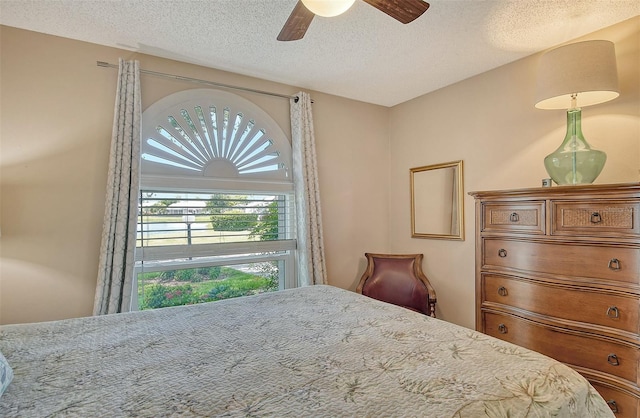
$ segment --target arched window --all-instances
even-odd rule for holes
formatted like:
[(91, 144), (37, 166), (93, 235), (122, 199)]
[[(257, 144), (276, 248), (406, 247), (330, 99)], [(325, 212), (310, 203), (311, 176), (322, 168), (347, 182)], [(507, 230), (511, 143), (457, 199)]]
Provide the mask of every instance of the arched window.
[(141, 176), (136, 255), (138, 307), (142, 309), (212, 300), (286, 288), (295, 286), (295, 243), (291, 146), (284, 132), (268, 114), (251, 102), (235, 94), (213, 89), (192, 89), (173, 94), (158, 101), (144, 111), (142, 118)]

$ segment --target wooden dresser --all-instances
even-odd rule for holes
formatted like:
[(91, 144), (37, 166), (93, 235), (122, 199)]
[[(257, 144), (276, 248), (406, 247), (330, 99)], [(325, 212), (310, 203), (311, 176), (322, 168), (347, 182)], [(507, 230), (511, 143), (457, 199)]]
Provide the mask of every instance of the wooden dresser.
[(476, 200), (476, 327), (479, 331), (545, 354), (569, 365), (585, 376), (607, 401), (617, 417), (640, 418), (640, 183), (629, 184), (570, 186), (470, 193)]

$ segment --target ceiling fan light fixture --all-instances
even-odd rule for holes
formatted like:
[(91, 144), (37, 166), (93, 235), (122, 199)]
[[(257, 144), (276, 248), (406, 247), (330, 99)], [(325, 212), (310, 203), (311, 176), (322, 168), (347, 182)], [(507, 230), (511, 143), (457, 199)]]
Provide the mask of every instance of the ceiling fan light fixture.
[(337, 16), (345, 12), (354, 4), (355, 0), (301, 0), (305, 7), (314, 14), (323, 17), (332, 17)]
[[(324, 17), (333, 17), (345, 12), (354, 4), (355, 0), (298, 0), (294, 8), (277, 37), (277, 41), (293, 41), (302, 39), (314, 18), (317, 15)], [(429, 7), (429, 4), (423, 0), (364, 0), (364, 2), (391, 17), (404, 24), (409, 23), (421, 16)]]

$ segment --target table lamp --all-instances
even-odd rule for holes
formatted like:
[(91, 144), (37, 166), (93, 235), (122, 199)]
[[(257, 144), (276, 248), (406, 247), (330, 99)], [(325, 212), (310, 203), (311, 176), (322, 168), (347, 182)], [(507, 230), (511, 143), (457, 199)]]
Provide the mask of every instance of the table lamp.
[(544, 159), (544, 165), (550, 177), (559, 185), (574, 184), (588, 184), (593, 182), (601, 172), (606, 161), (606, 153), (591, 148), (583, 136), (581, 126), (581, 107), (602, 103), (613, 99), (619, 96), (615, 48), (613, 42), (602, 40), (594, 40), (571, 44), (550, 50), (541, 57), (538, 73), (535, 107), (541, 109), (567, 109), (567, 133), (560, 147)]

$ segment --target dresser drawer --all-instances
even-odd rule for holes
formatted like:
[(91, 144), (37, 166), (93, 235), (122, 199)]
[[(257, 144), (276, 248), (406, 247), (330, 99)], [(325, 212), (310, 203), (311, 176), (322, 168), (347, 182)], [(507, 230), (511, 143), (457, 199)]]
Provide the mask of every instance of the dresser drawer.
[(636, 418), (640, 415), (640, 411), (639, 407), (640, 399), (628, 393), (605, 386), (594, 382), (590, 382), (592, 385), (599, 393), (609, 405), (617, 418)]
[(482, 231), (503, 231), (522, 232), (538, 234), (545, 234), (545, 201), (535, 201), (533, 202), (505, 203), (487, 203), (483, 205)]
[(500, 275), (484, 274), (482, 281), (482, 293), (483, 303), (487, 302), (511, 306), (543, 315), (579, 322), (604, 326), (636, 334), (640, 331), (639, 317), (640, 296), (631, 297), (607, 294), (598, 289), (589, 290), (577, 289), (539, 282), (517, 279)]
[(566, 333), (558, 328), (550, 327), (510, 315), (487, 312), (483, 312), (485, 327), (484, 333), (501, 339), (539, 352), (562, 362), (610, 374), (619, 377), (637, 385), (638, 379), (638, 370), (640, 363), (640, 349), (631, 345), (621, 344), (606, 340), (593, 338), (586, 335), (577, 335)]
[(585, 278), (594, 278), (636, 284), (640, 284), (640, 248), (634, 248), (600, 245), (575, 244), (571, 245), (530, 241), (511, 240), (495, 238), (484, 238), (484, 250), (482, 264), (482, 268), (501, 268)]
[(640, 203), (639, 201), (581, 202), (551, 201), (551, 211), (553, 218), (551, 235), (604, 236), (640, 236), (640, 228), (639, 218)]

